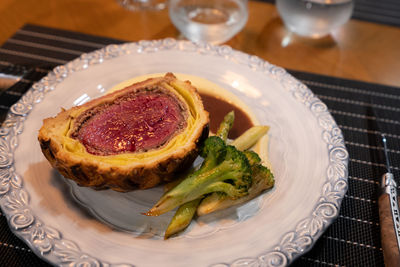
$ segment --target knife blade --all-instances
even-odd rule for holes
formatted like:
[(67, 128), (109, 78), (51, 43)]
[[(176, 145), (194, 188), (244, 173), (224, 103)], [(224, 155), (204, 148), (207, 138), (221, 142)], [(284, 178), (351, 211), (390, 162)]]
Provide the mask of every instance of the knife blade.
[(4, 65), (0, 65), (0, 93), (7, 90), (8, 89), (21, 80), (30, 70), (28, 67), (23, 66), (19, 65), (15, 65), (10, 63), (5, 62)]
[(388, 155), (387, 142), (385, 135), (381, 134), (383, 143), (387, 172), (382, 176), (381, 185), (382, 192), (378, 199), (381, 234), (381, 240), (385, 263), (386, 267), (400, 266), (400, 217), (397, 194), (397, 185), (394, 179), (393, 173), (391, 171), (390, 163)]

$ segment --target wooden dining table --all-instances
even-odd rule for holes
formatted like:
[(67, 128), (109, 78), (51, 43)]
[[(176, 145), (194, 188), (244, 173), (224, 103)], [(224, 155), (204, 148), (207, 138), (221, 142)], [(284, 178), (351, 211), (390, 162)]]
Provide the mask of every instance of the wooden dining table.
[[(381, 147), (371, 141), (379, 132), (375, 122), (379, 120), (377, 115), (370, 110), (376, 109), (381, 117), (380, 122), (385, 123), (391, 147), (390, 154), (392, 158), (397, 158), (400, 153), (400, 131), (397, 127), (400, 123), (398, 119), (400, 92), (400, 27), (353, 18), (327, 36), (317, 39), (312, 39), (298, 36), (286, 29), (275, 6), (268, 1), (248, 1), (248, 20), (244, 28), (230, 40), (223, 44), (284, 68), (312, 89), (315, 94), (325, 102), (345, 136), (345, 144), (350, 151), (349, 194), (344, 197), (344, 211), (338, 216), (339, 224), (324, 237), (319, 239), (311, 252), (296, 262), (297, 266), (373, 266), (384, 263), (380, 241), (377, 196), (379, 189), (379, 179), (377, 175), (385, 172), (384, 165), (376, 154), (382, 151)], [(71, 33), (67, 39), (76, 45), (75, 57), (86, 51), (80, 50), (79, 39), (82, 34), (97, 37), (88, 39), (94, 50), (115, 40), (119, 43), (172, 38), (180, 40), (184, 38), (171, 22), (167, 9), (156, 11), (130, 11), (118, 4), (116, 0), (1, 0), (0, 5), (0, 44), (7, 44), (0, 47), (0, 67), (6, 67), (15, 63), (10, 60), (21, 55), (27, 59), (35, 57), (34, 53), (29, 53), (29, 49), (54, 50), (56, 55), (62, 48), (32, 42), (27, 45), (20, 36), (29, 33), (32, 37), (36, 32), (50, 42), (53, 35), (59, 37), (67, 31)], [(16, 251), (16, 256), (33, 251), (12, 239), (10, 230), (3, 234), (4, 228), (0, 233), (0, 255), (3, 248), (10, 256), (4, 257), (0, 256), (0, 265), (11, 263), (16, 266), (47, 265), (43, 258), (33, 255), (25, 263), (25, 258), (15, 261), (12, 249)], [(39, 76), (25, 79), (27, 90), (56, 65), (52, 65), (44, 70), (40, 67), (35, 70)], [(0, 108), (5, 109), (4, 94), (0, 94)], [(11, 92), (10, 97), (23, 96), (20, 92)], [(400, 173), (398, 165), (395, 169), (396, 180)], [(97, 46), (96, 42), (105, 37), (105, 41)], [(374, 97), (379, 103), (367, 102)], [(0, 220), (6, 217), (0, 210)], [(47, 28), (55, 30), (45, 34)], [(19, 45), (25, 49), (19, 51)], [(71, 59), (64, 58), (66, 63)], [(58, 58), (56, 62), (64, 62)]]
[[(284, 68), (389, 85), (400, 85), (400, 48), (400, 28), (353, 19), (327, 37), (319, 40), (311, 40), (292, 35), (284, 26), (274, 5), (258, 1), (249, 1), (249, 17), (244, 29), (226, 44), (233, 48), (259, 57)], [(26, 0), (22, 1), (14, 0), (2, 0), (0, 4), (0, 43), (4, 43), (15, 32), (25, 24), (29, 23), (129, 41), (160, 39), (168, 37), (182, 38), (179, 32), (171, 22), (167, 10), (132, 12), (122, 7), (114, 0)]]

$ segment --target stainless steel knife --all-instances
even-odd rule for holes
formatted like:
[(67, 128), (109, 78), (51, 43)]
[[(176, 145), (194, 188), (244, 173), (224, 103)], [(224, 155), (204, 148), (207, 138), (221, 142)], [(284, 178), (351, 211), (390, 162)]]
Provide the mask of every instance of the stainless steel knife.
[(387, 149), (387, 141), (385, 135), (382, 134), (382, 140), (384, 148), (384, 153), (385, 155), (387, 172), (382, 176), (381, 185), (382, 192), (378, 200), (381, 232), (381, 240), (386, 267), (400, 266), (400, 216), (397, 193), (397, 187), (390, 165)]

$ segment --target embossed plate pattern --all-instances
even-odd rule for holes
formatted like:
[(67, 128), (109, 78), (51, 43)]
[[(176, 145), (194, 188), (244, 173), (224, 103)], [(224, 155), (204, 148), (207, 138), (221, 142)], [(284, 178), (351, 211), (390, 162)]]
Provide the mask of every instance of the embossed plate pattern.
[[(285, 266), (310, 249), (317, 239), (335, 218), (347, 188), (347, 169), (348, 155), (341, 132), (324, 104), (304, 85), (292, 77), (284, 70), (258, 58), (232, 49), (226, 46), (216, 46), (166, 39), (108, 46), (103, 49), (87, 54), (63, 66), (58, 67), (31, 88), (12, 108), (0, 132), (0, 204), (13, 232), (22, 239), (42, 258), (56, 265), (126, 266)], [(179, 237), (165, 241), (151, 229), (130, 232), (116, 230), (97, 219), (72, 197), (71, 188), (61, 176), (51, 168), (41, 153), (36, 137), (43, 118), (53, 116), (63, 107), (68, 108), (98, 96), (119, 82), (140, 75), (167, 71), (191, 74), (205, 78), (231, 91), (250, 107), (260, 122), (271, 126), (269, 156), (276, 179), (276, 187), (244, 206), (226, 211), (225, 217), (219, 214), (198, 220)], [(132, 209), (132, 218), (140, 218), (140, 211)], [(107, 201), (105, 197), (98, 205), (106, 206)]]

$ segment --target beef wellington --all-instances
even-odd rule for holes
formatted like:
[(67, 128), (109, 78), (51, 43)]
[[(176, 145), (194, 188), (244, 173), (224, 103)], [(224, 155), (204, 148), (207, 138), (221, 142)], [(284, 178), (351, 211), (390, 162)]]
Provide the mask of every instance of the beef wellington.
[(190, 166), (197, 156), (199, 144), (208, 136), (209, 116), (195, 87), (188, 81), (180, 81), (170, 72), (166, 76), (147, 79), (68, 110), (63, 110), (55, 117), (45, 119), (38, 136), (42, 151), (47, 159), (64, 177), (74, 180), (78, 185), (90, 187), (97, 189), (111, 189), (123, 192), (139, 189), (151, 188), (162, 182), (170, 181), (177, 177), (177, 173)]

